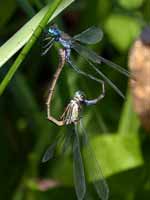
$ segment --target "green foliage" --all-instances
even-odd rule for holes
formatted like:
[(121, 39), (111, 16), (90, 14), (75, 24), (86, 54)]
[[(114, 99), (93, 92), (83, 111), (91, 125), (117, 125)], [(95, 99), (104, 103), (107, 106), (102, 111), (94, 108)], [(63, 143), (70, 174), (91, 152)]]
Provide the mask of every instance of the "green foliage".
[[(17, 58), (14, 63), (9, 70), (7, 74), (3, 80), (0, 86), (0, 94), (2, 94), (4, 90), (13, 76), (16, 71), (20, 65), (23, 61), (26, 56), (41, 33), (42, 31), (41, 27), (43, 27), (44, 28), (48, 22), (49, 21), (51, 21), (52, 14), (58, 13), (64, 8), (64, 4), (61, 0), (56, 0), (52, 5), (48, 5), (47, 10), (46, 9), (44, 16), (43, 14), (40, 13), (41, 20), (40, 21), (35, 27), (35, 29), (36, 30), (32, 31), (33, 22), (34, 20), (37, 21), (37, 17), (32, 20), (30, 26), (31, 38), (30, 36), (28, 42), (26, 45), (22, 50)], [(6, 55), (4, 55), (9, 53), (7, 52), (11, 52), (11, 55), (15, 53), (23, 44), (20, 45), (18, 41), (18, 36), (15, 35), (11, 41), (9, 41), (8, 45), (3, 48), (7, 47), (6, 48), (6, 49), (1, 48), (1, 52), (3, 52), (3, 56), (1, 58), (1, 62), (4, 63), (6, 62)], [(24, 31), (23, 34), (23, 39), (26, 40), (27, 33), (26, 32), (24, 36)], [(19, 35), (22, 39), (22, 34), (19, 32), (17, 35), (19, 34)], [(11, 50), (9, 50), (13, 48), (14, 50), (12, 53)], [(25, 27), (27, 30), (27, 25)], [(12, 42), (11, 42), (13, 39), (13, 45)], [(62, 6), (61, 3), (61, 1), (62, 2)], [(42, 14), (43, 15), (43, 19), (42, 16)], [(70, 2), (72, 1), (67, 1)], [(38, 16), (39, 18), (39, 15)], [(8, 48), (9, 47), (11, 48)], [(8, 57), (7, 58), (8, 60)]]
[(125, 52), (129, 47), (135, 38), (139, 35), (141, 27), (137, 20), (131, 17), (123, 15), (113, 14), (111, 15), (110, 15), (106, 22), (105, 27), (106, 32), (108, 35), (111, 41), (118, 49), (118, 50), (123, 51)]
[[(99, 54), (110, 60), (123, 66), (127, 66), (129, 48), (138, 36), (142, 28), (141, 21), (145, 21), (150, 18), (150, 13), (148, 9), (148, 1), (137, 0), (131, 1), (117, 0), (113, 1), (105, 0), (84, 0), (73, 3), (70, 8), (66, 8), (73, 2), (72, 0), (52, 1), (42, 1), (38, 0), (26, 1), (10, 1), (8, 0), (1, 3), (0, 10), (1, 21), (0, 22), (0, 41), (2, 45), (0, 48), (0, 64), (1, 68), (0, 75), (1, 82), (0, 89), (0, 94), (8, 86), (3, 94), (0, 98), (0, 133), (1, 137), (0, 144), (0, 153), (1, 157), (0, 168), (0, 199), (27, 200), (39, 200), (76, 199), (73, 182), (71, 147), (64, 156), (60, 154), (60, 148), (57, 149), (55, 158), (45, 164), (41, 164), (41, 159), (45, 150), (55, 139), (56, 135), (67, 131), (66, 127), (57, 127), (46, 120), (46, 112), (45, 103), (48, 92), (49, 83), (52, 79), (58, 63), (58, 58), (57, 51), (55, 47), (44, 57), (40, 56), (41, 52), (41, 39), (36, 39), (33, 34), (38, 38), (41, 32), (39, 25), (44, 27), (47, 23), (47, 21), (51, 22), (55, 17), (55, 22), (65, 31), (73, 35), (92, 25), (98, 25), (104, 30), (104, 38), (101, 42), (92, 48)], [(149, 169), (150, 163), (149, 154), (150, 142), (149, 138), (142, 129), (138, 117), (134, 112), (132, 98), (129, 91), (126, 78), (115, 72), (110, 68), (102, 64), (100, 67), (107, 76), (112, 79), (126, 96), (125, 102), (106, 84), (106, 96), (100, 103), (93, 107), (85, 109), (83, 116), (84, 125), (89, 135), (90, 141), (96, 157), (110, 188), (110, 200), (146, 200), (150, 198), (150, 176)], [(98, 95), (101, 87), (94, 82), (76, 74), (70, 67), (65, 66), (56, 87), (52, 104), (52, 112), (58, 119), (66, 105), (76, 90), (83, 90), (89, 99)], [(73, 55), (79, 68), (86, 70), (91, 73), (91, 69), (83, 59), (78, 55)], [(88, 177), (89, 184), (96, 177)], [(98, 199), (93, 192), (92, 193), (92, 200)], [(89, 160), (85, 165), (89, 167), (92, 163)], [(13, 76), (19, 66), (23, 67)], [(86, 150), (83, 148), (83, 157)], [(37, 13), (31, 18), (34, 12)], [(49, 2), (47, 6), (43, 4)], [(44, 22), (40, 22), (44, 17)], [(91, 184), (88, 188), (92, 189)]]
[(140, 7), (141, 6), (142, 6), (144, 0), (118, 0), (118, 3), (123, 7), (127, 9), (136, 9)]
[[(0, 23), (0, 27), (2, 27), (7, 23), (14, 13), (16, 9), (16, 7), (17, 5), (15, 0), (6, 0), (8, 1), (3, 2), (5, 1), (1, 2), (0, 9), (0, 20), (1, 18)], [(9, 13), (8, 11), (9, 9)]]

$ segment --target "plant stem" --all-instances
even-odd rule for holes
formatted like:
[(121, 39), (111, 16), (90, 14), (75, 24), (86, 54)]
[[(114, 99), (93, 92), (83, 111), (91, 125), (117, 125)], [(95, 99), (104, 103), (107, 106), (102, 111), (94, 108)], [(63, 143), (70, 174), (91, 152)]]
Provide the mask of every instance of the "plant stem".
[(20, 54), (18, 56), (13, 64), (6, 75), (2, 81), (0, 85), (0, 95), (2, 95), (5, 89), (12, 78), (14, 74), (18, 68), (25, 58), (31, 48), (36, 41), (39, 36), (41, 33), (43, 29), (46, 25), (49, 19), (52, 15), (61, 2), (63, 0), (55, 0), (50, 6), (47, 12), (39, 24), (37, 28), (36, 28), (28, 42), (22, 50)]

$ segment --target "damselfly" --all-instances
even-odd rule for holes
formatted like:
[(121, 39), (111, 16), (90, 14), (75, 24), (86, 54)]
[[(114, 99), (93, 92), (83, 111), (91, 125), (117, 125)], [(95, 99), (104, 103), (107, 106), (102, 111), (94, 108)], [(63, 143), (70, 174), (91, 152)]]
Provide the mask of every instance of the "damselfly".
[[(87, 169), (86, 171), (90, 177), (91, 177), (96, 191), (100, 199), (105, 200), (109, 199), (108, 198), (109, 191), (108, 186), (102, 174), (101, 170), (97, 161), (94, 155), (91, 147), (89, 143), (87, 134), (83, 126), (82, 119), (82, 114), (81, 116), (83, 106), (87, 106), (94, 105), (104, 97), (105, 92), (104, 83), (102, 85), (102, 92), (97, 98), (90, 100), (86, 99), (84, 93), (81, 91), (77, 91), (67, 106), (60, 120), (51, 120), (58, 125), (62, 126), (65, 125), (73, 125), (73, 132), (68, 135), (69, 134), (63, 135), (64, 134), (58, 135), (58, 137), (56, 141), (50, 146), (46, 152), (43, 157), (42, 162), (45, 162), (52, 158), (55, 151), (56, 146), (59, 145), (60, 141), (65, 140), (64, 147), (63, 149), (67, 149), (65, 148), (69, 146), (68, 140), (69, 142), (71, 138), (72, 143), (73, 161), (74, 183), (76, 193), (78, 200), (83, 200), (86, 194), (86, 178), (84, 168)], [(80, 127), (81, 132), (83, 148), (84, 152), (83, 157), (85, 163), (88, 163), (88, 166), (84, 166), (81, 153), (80, 144), (79, 129)], [(49, 119), (50, 114), (48, 114), (48, 118), (50, 121), (51, 119), (50, 117)]]
[(102, 30), (94, 26), (91, 27), (84, 31), (79, 34), (72, 37), (62, 31), (55, 24), (50, 26), (46, 32), (45, 39), (43, 40), (47, 42), (45, 46), (43, 46), (44, 50), (42, 54), (43, 56), (47, 53), (54, 43), (54, 42), (58, 42), (62, 45), (66, 52), (66, 62), (78, 73), (88, 77), (93, 80), (98, 81), (96, 82), (101, 82), (100, 79), (79, 69), (74, 62), (71, 56), (71, 49), (73, 49), (86, 60), (89, 64), (96, 72), (103, 79), (122, 97), (124, 97), (124, 96), (118, 87), (103, 73), (94, 65), (97, 64), (104, 63), (123, 74), (128, 77), (131, 76), (129, 72), (120, 66), (100, 56), (93, 51), (81, 44), (81, 43), (86, 44), (93, 44), (97, 43), (102, 40), (103, 34)]

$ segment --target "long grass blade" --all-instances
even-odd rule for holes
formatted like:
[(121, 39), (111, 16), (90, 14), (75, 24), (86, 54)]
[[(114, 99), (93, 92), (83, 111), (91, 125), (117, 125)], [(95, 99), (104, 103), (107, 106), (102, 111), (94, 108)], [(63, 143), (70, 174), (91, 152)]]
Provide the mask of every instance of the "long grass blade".
[[(26, 44), (29, 40), (34, 32), (38, 26), (40, 22), (48, 11), (52, 5), (51, 3), (50, 5), (48, 5), (43, 8), (30, 20), (18, 31), (6, 42), (0, 47), (0, 67), (2, 67), (10, 58)], [(48, 22), (52, 21), (55, 17), (61, 13), (65, 8), (71, 4), (74, 0), (61, 0), (61, 1), (54, 13), (49, 12), (50, 16)], [(55, 1), (54, 1), (54, 2), (58, 3)]]
[[(8, 84), (12, 78), (14, 74), (18, 68), (25, 58), (31, 48), (41, 33), (42, 32), (42, 28), (40, 27), (45, 27), (49, 20), (52, 16), (56, 10), (63, 2), (62, 0), (55, 0), (49, 7), (46, 13), (33, 33), (31, 37), (28, 42), (19, 55), (12, 66), (11, 67), (6, 75), (2, 81), (2, 83), (0, 85), (0, 94), (1, 96), (3, 92)], [(73, 1), (71, 0), (65, 0), (69, 3), (71, 3)]]

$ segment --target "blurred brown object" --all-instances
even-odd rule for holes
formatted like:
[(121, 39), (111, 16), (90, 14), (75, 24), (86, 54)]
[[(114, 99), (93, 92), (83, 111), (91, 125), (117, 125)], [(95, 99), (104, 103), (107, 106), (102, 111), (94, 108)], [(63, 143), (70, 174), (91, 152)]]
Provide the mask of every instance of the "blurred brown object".
[(134, 43), (129, 54), (129, 57), (128, 64), (131, 71), (134, 74), (136, 81), (132, 80), (130, 80), (130, 85), (133, 98), (133, 101), (135, 112), (137, 112), (140, 118), (142, 124), (146, 131), (150, 131), (150, 27), (146, 27), (142, 32), (140, 36)]

